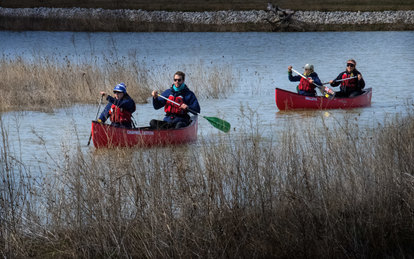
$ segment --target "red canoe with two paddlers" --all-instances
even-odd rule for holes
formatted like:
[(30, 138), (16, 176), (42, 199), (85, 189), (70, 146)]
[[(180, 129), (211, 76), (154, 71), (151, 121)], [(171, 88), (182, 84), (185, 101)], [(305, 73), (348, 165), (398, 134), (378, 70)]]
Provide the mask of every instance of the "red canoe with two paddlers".
[(136, 128), (122, 128), (100, 123), (96, 121), (92, 121), (92, 138), (94, 146), (97, 148), (126, 147), (146, 147), (161, 146), (183, 144), (193, 142), (197, 140), (198, 120), (198, 116), (191, 116), (192, 122), (186, 127), (175, 129), (168, 129), (162, 130), (156, 129), (152, 129), (148, 127)]
[(342, 98), (327, 98), (323, 96), (315, 96), (315, 97), (300, 95), (296, 93), (285, 90), (276, 87), (275, 92), (276, 107), (280, 110), (309, 109), (344, 109), (366, 107), (371, 105), (372, 92), (372, 88), (364, 89), (362, 94), (354, 97)]

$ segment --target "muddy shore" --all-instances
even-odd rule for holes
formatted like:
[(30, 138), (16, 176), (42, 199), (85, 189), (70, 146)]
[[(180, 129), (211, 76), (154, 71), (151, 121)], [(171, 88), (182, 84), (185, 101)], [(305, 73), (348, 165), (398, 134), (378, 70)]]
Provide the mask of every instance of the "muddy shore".
[(18, 30), (79, 31), (134, 31), (141, 32), (164, 31), (215, 31), (219, 32), (226, 31), (336, 31), (369, 30), (414, 30), (414, 10), (402, 11), (360, 12), (339, 11), (333, 12), (284, 10), (270, 7), (266, 10), (236, 11), (229, 10), (225, 11), (199, 12), (175, 12), (120, 9), (116, 10), (83, 8), (0, 8), (0, 30)]

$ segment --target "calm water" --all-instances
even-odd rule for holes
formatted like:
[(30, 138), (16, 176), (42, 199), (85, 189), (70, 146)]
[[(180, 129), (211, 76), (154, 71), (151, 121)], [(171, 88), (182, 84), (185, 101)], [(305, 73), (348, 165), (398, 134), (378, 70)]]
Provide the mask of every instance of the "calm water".
[[(219, 117), (229, 121), (234, 129), (230, 134), (236, 136), (244, 124), (259, 125), (264, 134), (274, 136), (283, 131), (286, 121), (292, 121), (306, 128), (323, 115), (329, 123), (336, 123), (345, 116), (355, 117), (360, 125), (368, 129), (382, 123), (384, 118), (395, 113), (404, 113), (407, 102), (413, 101), (414, 32), (325, 32), (303, 33), (83, 33), (61, 32), (0, 32), (0, 54), (11, 57), (21, 56), (29, 60), (34, 56), (49, 57), (67, 56), (71, 59), (82, 62), (110, 55), (117, 57), (132, 56), (155, 72), (161, 67), (171, 75), (176, 71), (197, 64), (230, 65), (237, 77), (237, 87), (233, 93), (222, 99), (199, 99), (203, 115)], [(91, 152), (94, 147), (86, 147), (90, 131), (90, 121), (95, 118), (99, 105), (87, 105), (56, 110), (50, 113), (30, 112), (13, 112), (2, 114), (9, 130), (9, 139), (15, 152), (21, 155), (22, 159), (27, 162), (55, 160), (59, 162), (62, 147), (75, 146), (81, 142), (84, 152)], [(316, 71), (323, 82), (332, 79), (345, 69), (345, 63), (348, 58), (353, 58), (358, 62), (357, 67), (363, 74), (367, 87), (373, 87), (372, 107), (347, 111), (339, 110), (295, 112), (281, 112), (276, 108), (274, 98), (274, 87), (295, 91), (296, 84), (287, 80), (287, 66), (291, 65), (298, 70), (306, 63), (313, 63)], [(162, 117), (163, 111), (154, 111), (151, 104), (137, 105), (135, 117), (139, 126), (147, 125), (150, 119)], [(221, 133), (209, 125), (204, 119), (200, 119), (199, 135), (209, 138)], [(259, 119), (245, 118), (247, 114), (253, 114)], [(191, 86), (191, 76), (186, 81)], [(18, 135), (23, 145), (19, 146)], [(166, 87), (172, 82), (164, 82)]]

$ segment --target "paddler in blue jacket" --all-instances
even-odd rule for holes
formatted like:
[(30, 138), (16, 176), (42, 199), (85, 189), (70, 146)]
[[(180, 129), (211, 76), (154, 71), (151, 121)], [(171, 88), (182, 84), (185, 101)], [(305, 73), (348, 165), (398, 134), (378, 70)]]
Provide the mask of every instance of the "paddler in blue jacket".
[(316, 96), (315, 86), (314, 83), (318, 85), (322, 85), (322, 84), (316, 72), (314, 72), (314, 66), (311, 64), (306, 64), (304, 67), (304, 71), (303, 75), (307, 78), (306, 79), (299, 75), (293, 76), (292, 73), (292, 66), (288, 66), (288, 77), (289, 81), (293, 82), (296, 81), (300, 81), (299, 86), (298, 84), (297, 90), (298, 94), (308, 96)]
[(107, 95), (106, 99), (108, 103), (104, 110), (99, 117), (98, 122), (104, 123), (109, 117), (111, 121), (111, 125), (119, 127), (132, 128), (132, 113), (136, 111), (136, 106), (134, 100), (127, 94), (126, 87), (125, 83), (120, 83), (114, 87), (113, 91), (115, 98), (109, 95), (104, 92), (99, 92), (103, 96)]
[[(197, 99), (194, 93), (189, 89), (185, 83), (185, 75), (182, 71), (177, 71), (173, 76), (174, 81), (171, 87), (163, 92), (161, 95), (166, 98), (171, 100), (172, 102), (166, 100), (160, 97), (158, 92), (156, 90), (152, 91), (153, 103), (153, 107), (157, 110), (164, 107), (165, 115), (163, 121), (157, 120), (151, 120), (150, 124), (151, 128), (158, 129), (162, 129), (179, 128), (184, 127), (190, 124), (191, 120), (188, 112), (188, 108), (195, 112), (200, 113), (200, 107)], [(176, 104), (172, 103), (175, 102)]]

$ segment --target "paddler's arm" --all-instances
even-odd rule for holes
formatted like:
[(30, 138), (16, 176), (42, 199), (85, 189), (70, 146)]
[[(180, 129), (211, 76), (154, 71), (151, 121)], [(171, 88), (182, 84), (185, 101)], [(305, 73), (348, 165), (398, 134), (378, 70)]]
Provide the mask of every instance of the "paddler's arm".
[[(165, 106), (166, 102), (167, 101), (163, 99), (159, 97), (158, 98), (158, 93), (155, 89), (154, 91), (152, 91), (153, 102), (153, 106), (156, 110), (161, 108)], [(167, 98), (168, 98), (168, 94), (166, 97), (166, 91), (164, 91), (161, 95)]]

